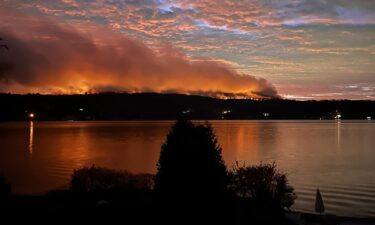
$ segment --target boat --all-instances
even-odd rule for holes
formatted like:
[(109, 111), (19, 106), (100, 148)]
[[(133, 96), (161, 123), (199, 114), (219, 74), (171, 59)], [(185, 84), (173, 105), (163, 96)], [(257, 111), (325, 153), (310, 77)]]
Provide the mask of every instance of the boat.
[(315, 208), (315, 212), (320, 213), (320, 214), (324, 213), (325, 209), (323, 199), (320, 192), (319, 188), (318, 188), (316, 193)]

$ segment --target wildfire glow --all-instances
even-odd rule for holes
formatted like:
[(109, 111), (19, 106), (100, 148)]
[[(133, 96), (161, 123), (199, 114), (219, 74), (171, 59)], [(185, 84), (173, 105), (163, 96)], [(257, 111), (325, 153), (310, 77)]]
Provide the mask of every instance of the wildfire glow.
[[(73, 27), (56, 22), (33, 18), (23, 15), (19, 15), (16, 20), (10, 21), (14, 26), (4, 28), (0, 34), (10, 47), (10, 51), (0, 51), (0, 75), (8, 82), (0, 84), (0, 92), (27, 93), (79, 94), (88, 93), (115, 92), (126, 92), (130, 93), (145, 92), (192, 94), (223, 98), (251, 98), (278, 97), (277, 91), (274, 86), (265, 79), (255, 77), (248, 74), (241, 74), (232, 69), (227, 65), (209, 60), (199, 60), (195, 61), (180, 51), (170, 46), (155, 46), (151, 48), (142, 43), (106, 28), (99, 27), (93, 32), (88, 33), (78, 30)], [(32, 27), (28, 21), (32, 21)], [(104, 37), (100, 33), (106, 33)]]

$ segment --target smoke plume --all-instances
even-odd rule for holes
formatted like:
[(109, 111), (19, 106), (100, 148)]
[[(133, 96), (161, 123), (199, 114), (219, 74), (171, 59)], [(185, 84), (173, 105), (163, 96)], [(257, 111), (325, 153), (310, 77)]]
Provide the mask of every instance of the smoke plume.
[[(277, 92), (274, 86), (264, 79), (238, 73), (224, 65), (206, 61), (190, 61), (188, 57), (171, 47), (148, 47), (140, 42), (131, 39), (121, 34), (102, 27), (96, 27), (94, 32), (88, 27), (77, 28), (44, 18), (33, 18), (23, 15), (1, 15), (0, 35), (3, 39), (2, 43), (7, 44), (10, 50), (0, 49), (0, 92), (26, 93), (30, 92), (67, 94), (74, 93), (115, 91), (120, 92), (157, 92), (162, 93), (169, 92), (204, 95), (218, 97), (278, 97)], [(85, 32), (82, 28), (87, 28)]]

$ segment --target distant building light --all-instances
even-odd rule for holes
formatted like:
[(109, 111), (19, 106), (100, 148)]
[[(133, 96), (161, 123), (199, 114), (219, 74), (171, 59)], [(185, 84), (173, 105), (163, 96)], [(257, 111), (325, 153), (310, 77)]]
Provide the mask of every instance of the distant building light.
[(336, 112), (334, 114), (334, 119), (339, 120), (340, 120), (342, 116), (338, 110), (336, 110)]
[(183, 112), (181, 113), (186, 114), (190, 113), (190, 110), (181, 111)]
[(371, 120), (372, 119), (371, 116), (367, 116), (367, 120)]
[(223, 109), (222, 114), (227, 114), (231, 112), (231, 110), (224, 110)]
[(80, 108), (79, 111), (84, 111), (84, 109), (82, 108)]
[(264, 118), (265, 117), (269, 117), (271, 115), (268, 113), (263, 113)]
[(30, 113), (29, 116), (30, 120), (31, 119), (35, 118), (35, 114), (34, 113)]

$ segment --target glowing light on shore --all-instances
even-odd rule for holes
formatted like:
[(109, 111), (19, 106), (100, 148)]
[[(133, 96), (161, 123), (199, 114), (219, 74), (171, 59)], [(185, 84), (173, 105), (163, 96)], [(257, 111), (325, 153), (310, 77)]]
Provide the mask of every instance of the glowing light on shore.
[(231, 110), (224, 110), (223, 109), (222, 114), (227, 114), (231, 113)]
[(30, 113), (29, 116), (30, 119), (34, 119), (35, 118), (35, 114), (34, 113)]

